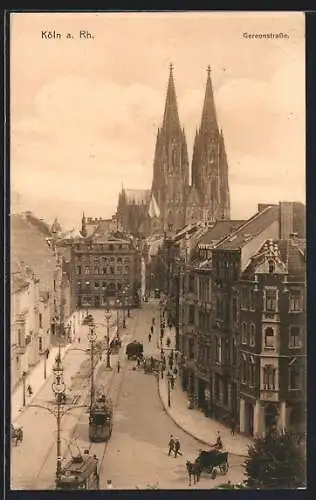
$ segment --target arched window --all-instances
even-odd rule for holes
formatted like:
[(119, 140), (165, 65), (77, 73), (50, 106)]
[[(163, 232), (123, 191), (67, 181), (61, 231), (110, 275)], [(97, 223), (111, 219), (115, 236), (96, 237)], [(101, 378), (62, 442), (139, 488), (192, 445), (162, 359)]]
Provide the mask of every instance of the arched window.
[(275, 264), (273, 260), (269, 260), (268, 263), (268, 270), (270, 274), (273, 274), (275, 270)]
[(248, 339), (247, 338), (247, 325), (244, 321), (241, 326), (241, 340), (243, 344), (247, 344)]
[(255, 344), (255, 340), (256, 328), (254, 323), (251, 323), (250, 326), (249, 344), (250, 346), (254, 346)]

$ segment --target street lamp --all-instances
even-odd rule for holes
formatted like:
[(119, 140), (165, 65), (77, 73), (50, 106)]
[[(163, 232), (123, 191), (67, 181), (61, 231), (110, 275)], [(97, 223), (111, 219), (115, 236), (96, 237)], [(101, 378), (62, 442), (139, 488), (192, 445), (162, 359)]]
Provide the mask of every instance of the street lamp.
[(46, 381), (47, 375), (47, 361), (49, 354), (49, 349), (46, 349), (43, 354), (44, 354), (44, 378)]
[(111, 318), (111, 312), (108, 307), (105, 312), (105, 316), (107, 328), (107, 358), (106, 367), (110, 369), (111, 368), (110, 359), (110, 327), (109, 323)]
[(61, 429), (61, 405), (64, 401), (65, 395), (65, 385), (64, 381), (63, 376), (64, 371), (61, 359), (60, 343), (58, 353), (55, 359), (55, 363), (53, 367), (53, 372), (54, 380), (52, 384), (52, 389), (56, 397), (57, 403), (57, 412), (56, 416), (57, 420), (57, 448), (56, 477), (57, 481), (61, 478), (61, 459), (62, 461), (61, 452), (61, 435), (60, 437)]
[(168, 370), (167, 379), (168, 397), (168, 407), (172, 406), (171, 405), (171, 400), (170, 395), (172, 387), (173, 389), (174, 378), (173, 380), (173, 375)]
[(88, 340), (90, 344), (90, 351), (91, 371), (91, 378), (90, 399), (90, 411), (91, 411), (94, 399), (94, 348), (94, 344), (97, 338), (97, 336), (95, 332), (94, 325), (92, 322), (89, 326)]
[(123, 327), (125, 330), (126, 326), (125, 309), (125, 302), (126, 290), (124, 289), (122, 293), (123, 299)]
[(24, 371), (23, 370), (22, 377), (22, 382), (23, 398), (23, 407), (25, 407), (26, 403), (26, 381), (27, 373)]
[(119, 299), (116, 299), (117, 311), (116, 309), (117, 321), (117, 336), (119, 333), (119, 306), (120, 302)]

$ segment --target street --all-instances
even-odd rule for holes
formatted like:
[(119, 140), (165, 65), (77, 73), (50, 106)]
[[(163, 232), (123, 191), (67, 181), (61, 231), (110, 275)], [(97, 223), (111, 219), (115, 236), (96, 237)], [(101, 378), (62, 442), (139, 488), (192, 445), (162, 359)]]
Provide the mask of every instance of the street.
[[(105, 359), (101, 360), (97, 369), (96, 388), (102, 387), (112, 398), (114, 405), (114, 421), (112, 437), (108, 443), (88, 443), (88, 414), (85, 408), (78, 408), (65, 416), (62, 422), (63, 452), (64, 457), (87, 448), (100, 459), (100, 489), (106, 489), (106, 480), (111, 479), (114, 489), (140, 489), (153, 488), (164, 489), (202, 488), (211, 489), (228, 480), (235, 483), (243, 480), (242, 458), (231, 455), (229, 459), (230, 469), (226, 476), (219, 476), (213, 481), (208, 474), (203, 473), (197, 486), (189, 487), (186, 466), (186, 460), (194, 461), (203, 445), (177, 427), (164, 410), (158, 391), (157, 380), (153, 374), (145, 374), (142, 368), (134, 369), (136, 361), (127, 361), (125, 354), (126, 344), (134, 339), (144, 342), (144, 355), (158, 356), (160, 351), (159, 344), (160, 329), (159, 324), (159, 307), (158, 301), (142, 305), (142, 309), (131, 311), (131, 318), (126, 318), (126, 329), (120, 328), (122, 347), (118, 355), (111, 355), (111, 372), (105, 369)], [(56, 466), (56, 423), (51, 415), (39, 408), (28, 407), (20, 418), (19, 425), (23, 425), (25, 438), (22, 444), (12, 448), (11, 461), (11, 488), (16, 489), (54, 489), (54, 477)], [(64, 359), (66, 385), (74, 385), (84, 393), (80, 401), (87, 401), (89, 389), (89, 355), (83, 351), (71, 349)], [(170, 434), (179, 438), (183, 455), (179, 457), (168, 456), (168, 443)], [(36, 403), (47, 405), (52, 398), (52, 391), (48, 382), (38, 394)], [(148, 337), (153, 315), (155, 319), (155, 329), (150, 344)], [(83, 326), (80, 349), (88, 346)], [(104, 337), (104, 328), (98, 330), (98, 338)], [(120, 374), (116, 371), (119, 358), (121, 366)], [(165, 328), (164, 343), (168, 335), (169, 327)]]

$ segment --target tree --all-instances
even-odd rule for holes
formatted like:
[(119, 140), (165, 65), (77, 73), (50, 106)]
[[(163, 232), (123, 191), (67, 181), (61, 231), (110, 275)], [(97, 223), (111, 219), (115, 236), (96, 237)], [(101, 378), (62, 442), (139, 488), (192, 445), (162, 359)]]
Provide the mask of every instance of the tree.
[(297, 443), (293, 436), (287, 433), (278, 433), (274, 432), (263, 438), (256, 438), (253, 445), (249, 446), (248, 455), (244, 465), (247, 475), (246, 486), (255, 489), (294, 489), (306, 485), (306, 459), (303, 447)]

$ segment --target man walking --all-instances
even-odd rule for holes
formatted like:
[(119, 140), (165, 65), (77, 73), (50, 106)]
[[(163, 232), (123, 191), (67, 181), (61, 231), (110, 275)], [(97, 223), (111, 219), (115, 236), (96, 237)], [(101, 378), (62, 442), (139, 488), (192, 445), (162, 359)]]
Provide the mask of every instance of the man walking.
[(148, 340), (150, 344), (151, 342), (151, 333), (148, 334)]
[(117, 366), (117, 372), (120, 373), (120, 362), (118, 359)]
[(236, 420), (234, 416), (233, 416), (231, 420), (231, 435), (234, 436), (236, 427)]
[(180, 450), (180, 442), (178, 438), (175, 438), (174, 443), (174, 456), (176, 459), (177, 455), (182, 455), (181, 451)]
[(175, 439), (174, 441), (173, 435), (170, 435), (170, 437), (168, 445), (169, 449), (168, 456), (170, 456), (172, 451), (174, 451), (175, 443)]

